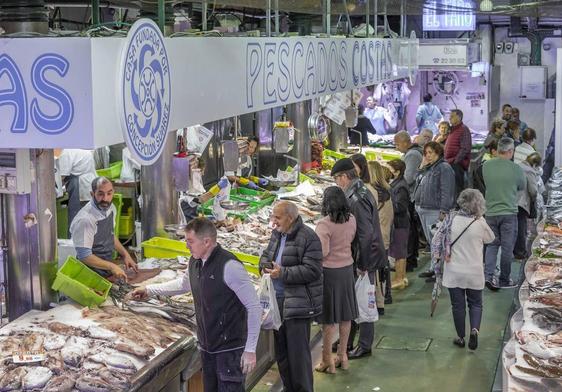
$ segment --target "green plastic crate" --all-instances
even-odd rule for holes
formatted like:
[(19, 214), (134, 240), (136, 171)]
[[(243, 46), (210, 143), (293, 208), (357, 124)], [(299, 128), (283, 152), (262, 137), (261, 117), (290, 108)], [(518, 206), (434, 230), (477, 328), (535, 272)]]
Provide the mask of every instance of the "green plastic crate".
[(323, 155), (325, 156), (332, 157), (338, 159), (342, 159), (347, 157), (345, 154), (334, 151), (328, 149), (324, 149), (323, 151)]
[[(97, 306), (103, 303), (107, 297), (112, 284), (74, 257), (69, 256), (62, 267), (58, 270), (52, 289), (63, 293), (81, 305), (89, 307)], [(95, 292), (104, 293), (100, 295)]]
[(129, 215), (121, 215), (119, 221), (119, 238), (128, 238), (131, 236), (135, 229), (133, 216)]
[(119, 179), (121, 174), (123, 163), (122, 161), (118, 161), (111, 164), (110, 164), (109, 168), (107, 168), (96, 170), (97, 175), (105, 177), (111, 180)]
[(378, 157), (380, 157), (385, 161), (389, 161), (395, 159), (400, 159), (400, 158), (402, 154), (397, 152), (383, 152), (365, 151), (365, 156), (367, 160), (372, 161), (378, 160)]
[[(189, 249), (187, 249), (185, 242), (161, 237), (154, 237), (141, 243), (141, 247), (143, 248), (143, 253), (145, 258), (153, 257), (156, 258), (173, 258), (179, 256), (190, 257), (191, 255)], [(257, 256), (247, 254), (238, 252), (231, 252), (241, 261), (242, 261), (247, 271), (254, 274), (259, 275), (259, 257)]]
[(144, 257), (148, 258), (152, 257), (157, 258), (173, 258), (179, 256), (183, 256), (190, 257), (190, 251), (186, 247), (185, 242), (161, 237), (154, 237), (141, 243), (141, 246), (143, 250)]

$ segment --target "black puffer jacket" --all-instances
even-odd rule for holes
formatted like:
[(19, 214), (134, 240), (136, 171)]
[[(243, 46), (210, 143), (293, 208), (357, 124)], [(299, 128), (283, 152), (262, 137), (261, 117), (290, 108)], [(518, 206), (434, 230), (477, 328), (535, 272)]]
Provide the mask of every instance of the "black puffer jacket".
[(388, 260), (385, 249), (380, 226), (377, 204), (370, 191), (366, 188), (361, 180), (355, 179), (352, 183), (345, 191), (352, 213), (356, 217), (357, 227), (356, 235), (353, 244), (353, 255), (356, 266), (359, 270), (372, 272), (378, 269), (382, 269), (388, 265)]
[[(322, 312), (323, 290), (322, 263), (322, 248), (320, 240), (314, 231), (305, 225), (300, 217), (299, 217), (287, 235), (282, 257), (281, 279), (284, 285), (284, 300), (283, 319), (300, 318), (307, 318), (317, 316)], [(280, 242), (281, 232), (273, 231), (269, 244), (260, 258), (260, 271), (269, 266), (272, 260), (275, 260)]]
[(409, 228), (409, 209), (410, 197), (408, 187), (403, 175), (395, 180), (391, 184), (391, 189), (393, 197), (392, 197), (394, 209), (394, 228)]

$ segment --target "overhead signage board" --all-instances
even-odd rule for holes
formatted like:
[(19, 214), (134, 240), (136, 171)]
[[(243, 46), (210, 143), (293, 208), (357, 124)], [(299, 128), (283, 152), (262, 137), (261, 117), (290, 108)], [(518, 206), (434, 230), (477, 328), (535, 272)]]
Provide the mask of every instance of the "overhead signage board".
[[(243, 38), (185, 37), (163, 38), (151, 22), (140, 20), (131, 29), (127, 38), (37, 38), (0, 40), (2, 58), (9, 56), (13, 61), (0, 62), (0, 148), (95, 148), (127, 141), (136, 159), (148, 165), (157, 159), (166, 132), (233, 116), (267, 109), (396, 79), (407, 78), (417, 71), (419, 41), (415, 39), (359, 39), (302, 37), (286, 38)], [(44, 67), (31, 71), (38, 58), (47, 53), (64, 59), (55, 64), (38, 62)], [(4, 71), (12, 63), (18, 66), (22, 79), (12, 77), (16, 72)], [(27, 94), (26, 105), (16, 100), (16, 92), (25, 90)], [(73, 114), (69, 123), (56, 129), (68, 115), (70, 106)], [(23, 122), (19, 107), (27, 107), (27, 122)], [(44, 129), (37, 129), (35, 123), (49, 125)]]
[(157, 24), (149, 19), (142, 19), (135, 22), (128, 33), (125, 49), (122, 53), (118, 91), (118, 105), (120, 122), (124, 140), (133, 156), (141, 165), (149, 165), (153, 163), (159, 158), (167, 136), (171, 105), (171, 77), (169, 60), (164, 42), (164, 38)]
[(92, 89), (90, 40), (86, 38), (53, 38), (23, 39), (0, 39), (0, 148), (51, 148), (56, 147), (91, 148), (94, 143), (92, 113)]
[(476, 27), (475, 3), (470, 0), (428, 0), (424, 3), (423, 12), (423, 31), (474, 31)]
[(468, 56), (468, 46), (464, 44), (449, 44), (451, 45), (437, 44), (433, 45), (429, 44), (420, 45), (420, 49), (418, 52), (418, 67), (436, 67), (440, 68), (445, 67), (467, 67), (468, 63), (467, 54)]

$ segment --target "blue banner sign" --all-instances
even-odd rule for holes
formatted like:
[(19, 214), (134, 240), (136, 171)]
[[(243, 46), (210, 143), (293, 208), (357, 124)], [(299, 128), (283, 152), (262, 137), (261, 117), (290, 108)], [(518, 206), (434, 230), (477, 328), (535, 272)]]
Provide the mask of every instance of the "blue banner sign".
[(429, 0), (424, 3), (423, 16), (423, 31), (471, 31), (475, 30), (476, 24), (476, 17), (474, 13), (474, 2), (470, 0)]

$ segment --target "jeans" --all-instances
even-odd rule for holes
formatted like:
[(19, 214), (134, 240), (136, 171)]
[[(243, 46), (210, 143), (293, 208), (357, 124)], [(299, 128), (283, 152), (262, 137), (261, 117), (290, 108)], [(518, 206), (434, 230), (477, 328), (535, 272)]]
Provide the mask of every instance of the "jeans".
[(468, 304), (469, 312), (470, 330), (475, 329), (480, 330), (480, 326), (482, 317), (482, 290), (455, 288), (449, 288), (450, 297), (451, 299), (452, 311), (457, 337), (464, 338), (465, 336), (466, 302)]
[(486, 216), (486, 221), (494, 233), (495, 237), (494, 241), (486, 247), (485, 258), (485, 277), (486, 281), (492, 281), (495, 273), (498, 251), (501, 248), (500, 271), (499, 284), (508, 284), (511, 272), (511, 263), (513, 259), (513, 250), (517, 235), (517, 215)]
[(514, 249), (514, 255), (520, 258), (524, 258), (528, 257), (529, 253), (527, 245), (527, 221), (529, 217), (527, 211), (520, 207), (517, 215), (518, 223), (518, 228), (516, 241)]
[[(419, 207), (416, 207), (416, 210), (420, 218), (424, 234), (431, 249), (431, 244), (433, 236), (431, 232), (431, 226), (435, 223), (439, 221), (440, 211), (438, 210), (427, 209)], [(433, 271), (435, 266), (433, 259), (431, 262), (430, 271)]]

